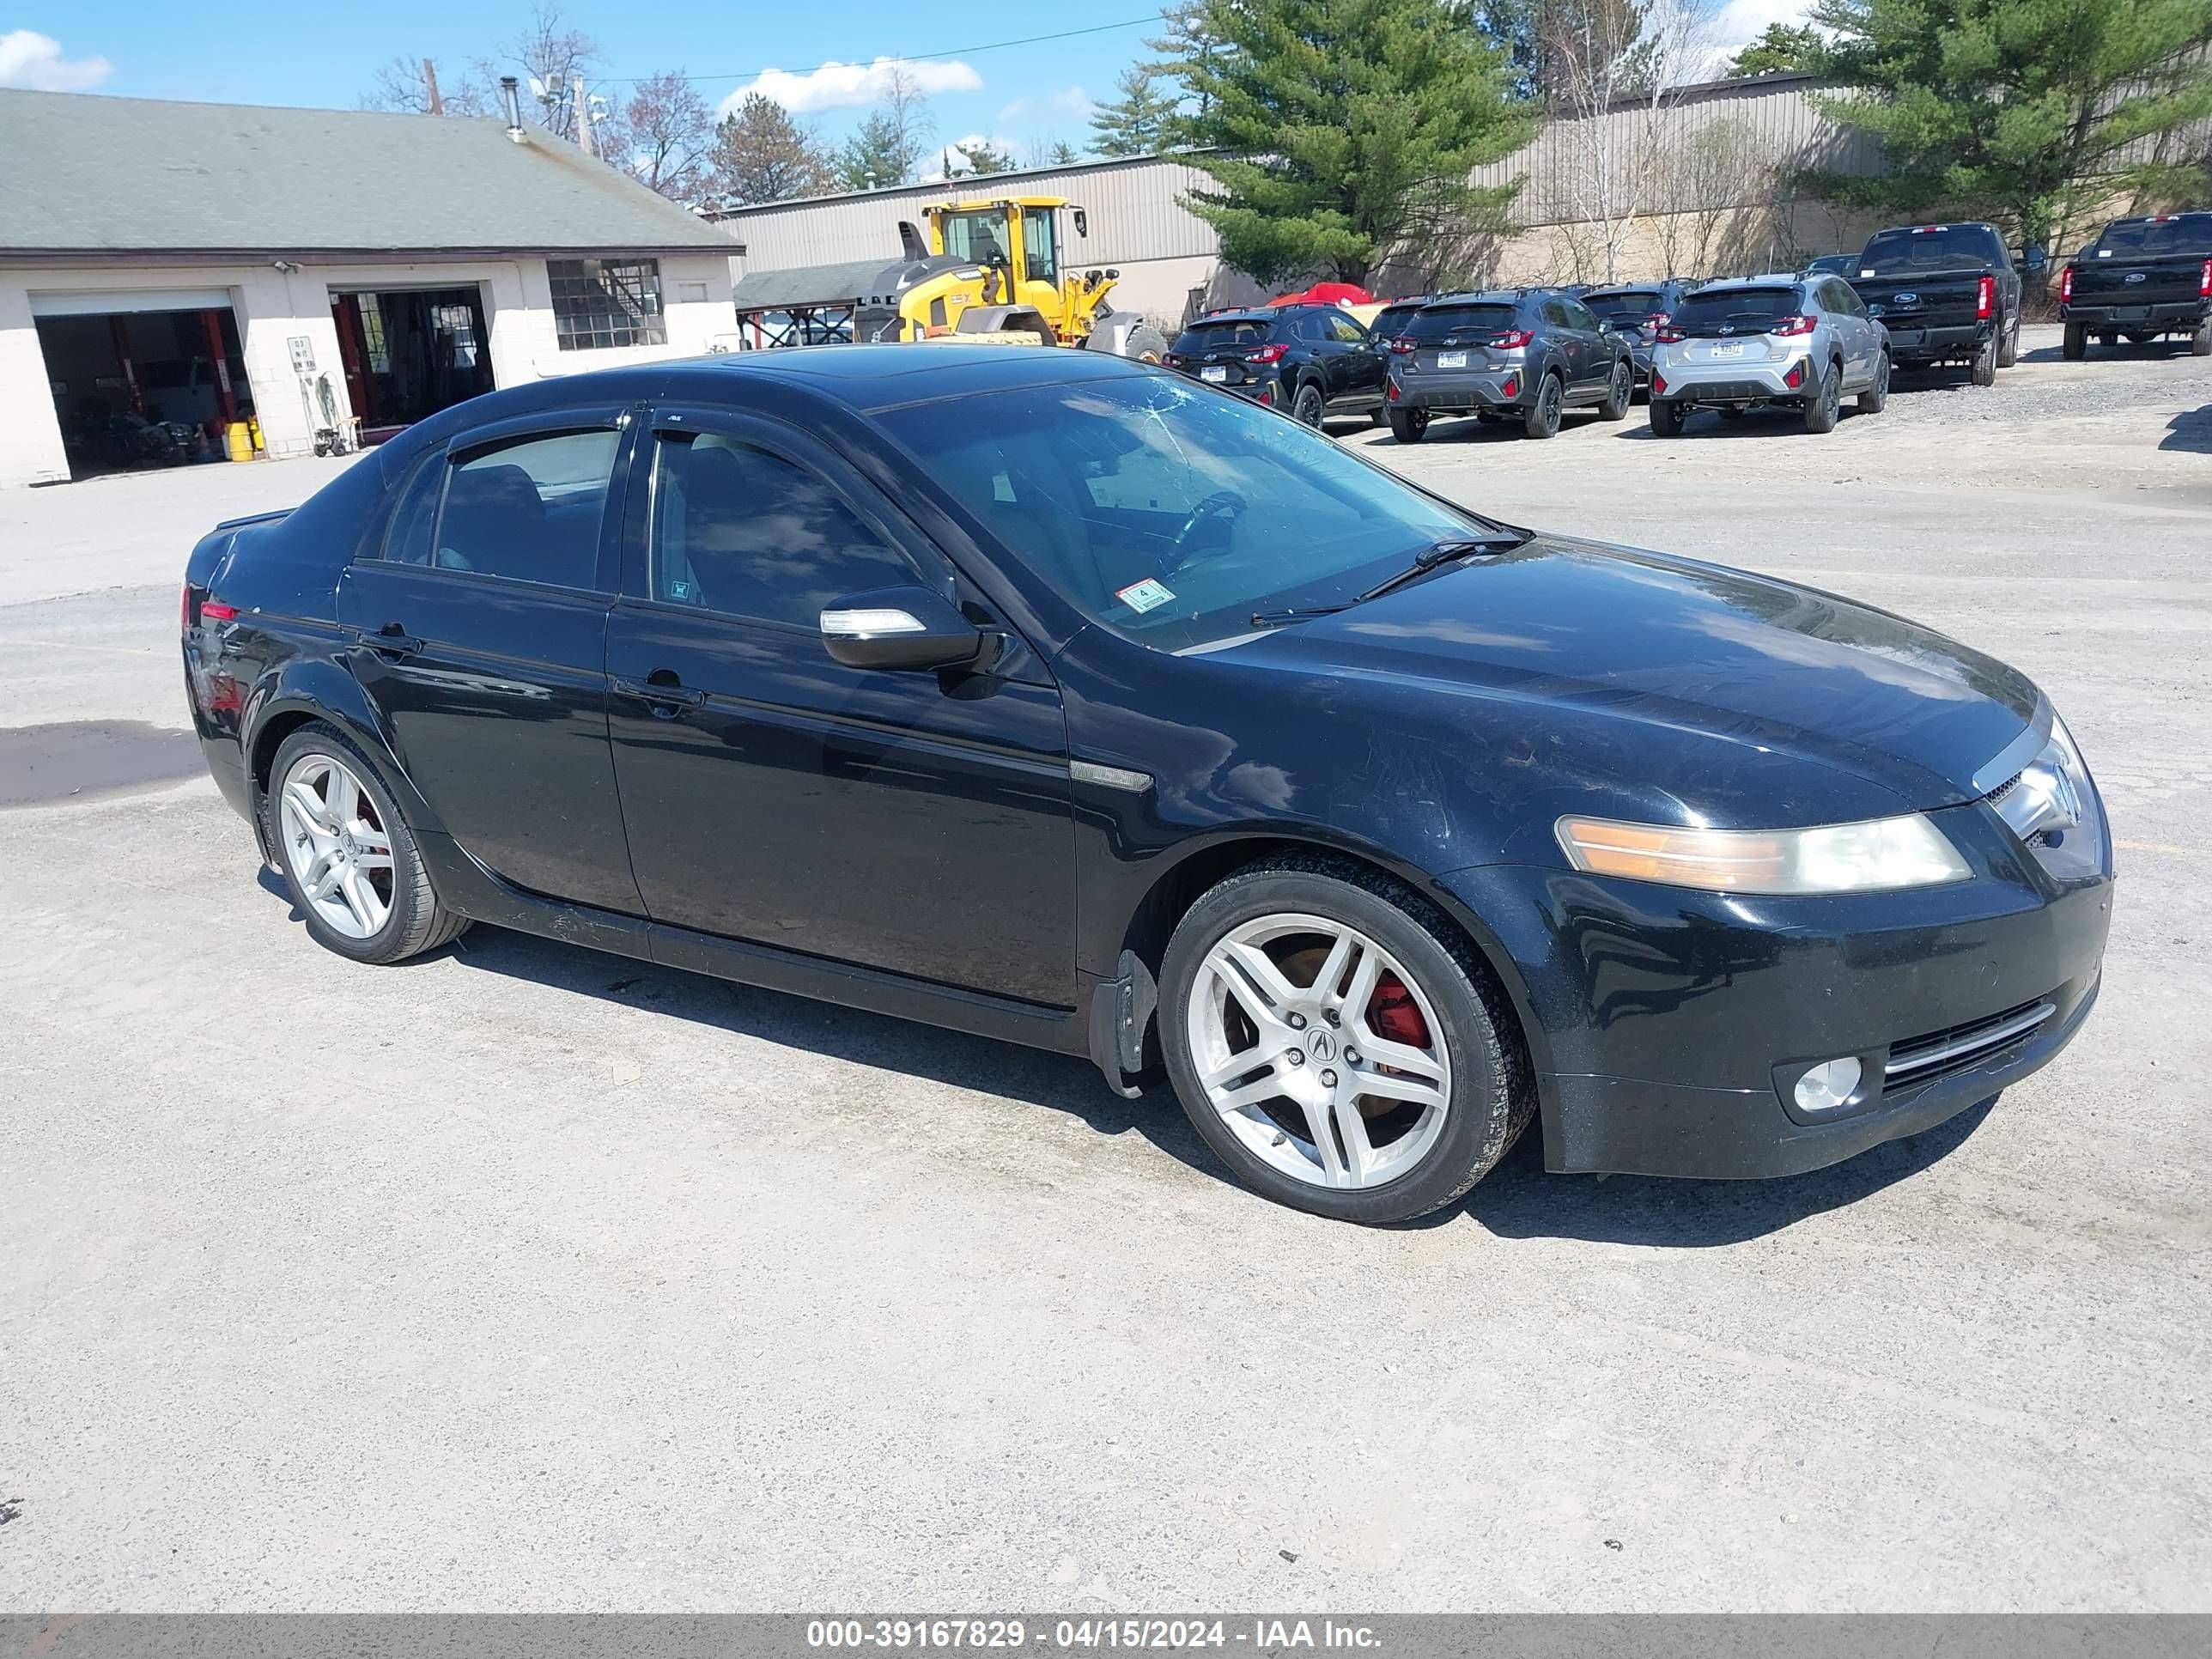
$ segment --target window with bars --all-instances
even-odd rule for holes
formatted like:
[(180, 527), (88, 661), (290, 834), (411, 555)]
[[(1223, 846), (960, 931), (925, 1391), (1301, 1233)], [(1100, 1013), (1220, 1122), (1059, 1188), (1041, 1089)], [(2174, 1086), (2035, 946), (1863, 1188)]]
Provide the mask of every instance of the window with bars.
[(587, 349), (666, 343), (658, 260), (548, 260), (558, 345), (561, 349)]

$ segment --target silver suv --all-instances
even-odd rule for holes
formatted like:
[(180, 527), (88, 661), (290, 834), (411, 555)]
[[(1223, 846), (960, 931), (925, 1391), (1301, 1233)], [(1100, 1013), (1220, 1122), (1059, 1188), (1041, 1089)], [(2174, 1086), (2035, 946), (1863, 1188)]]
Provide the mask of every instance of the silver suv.
[(1860, 413), (1878, 412), (1886, 404), (1891, 370), (1887, 333), (1844, 281), (1831, 276), (1782, 274), (1713, 283), (1686, 295), (1654, 338), (1649, 422), (1655, 436), (1677, 437), (1692, 410), (1707, 406), (1731, 416), (1771, 404), (1798, 408), (1808, 432), (1824, 434), (1834, 429), (1844, 395), (1856, 393)]

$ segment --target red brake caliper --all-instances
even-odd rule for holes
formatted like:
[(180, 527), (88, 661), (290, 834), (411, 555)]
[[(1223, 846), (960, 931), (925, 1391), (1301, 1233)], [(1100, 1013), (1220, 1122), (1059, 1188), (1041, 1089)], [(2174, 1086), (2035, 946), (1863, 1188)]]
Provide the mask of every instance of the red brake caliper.
[(1370, 1024), (1377, 1034), (1392, 1042), (1425, 1050), (1431, 1044), (1431, 1036), (1425, 1018), (1407, 988), (1395, 975), (1385, 972), (1379, 978), (1367, 1012)]

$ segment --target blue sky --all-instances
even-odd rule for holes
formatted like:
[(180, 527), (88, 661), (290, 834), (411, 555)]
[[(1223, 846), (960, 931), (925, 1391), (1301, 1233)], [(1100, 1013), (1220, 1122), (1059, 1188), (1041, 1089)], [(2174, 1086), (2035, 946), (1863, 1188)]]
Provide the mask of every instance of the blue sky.
[[(1085, 148), (1090, 100), (1111, 97), (1117, 74), (1138, 57), (1158, 15), (1144, 0), (1114, 0), (1090, 12), (930, 10), (893, 0), (840, 0), (829, 9), (664, 0), (647, 5), (576, 0), (560, 8), (568, 21), (602, 42), (608, 76), (633, 78), (677, 67), (690, 71), (712, 104), (744, 89), (760, 70), (781, 70), (762, 86), (834, 140), (863, 116), (881, 73), (867, 67), (879, 58), (919, 58), (914, 70), (934, 93), (930, 107), (941, 143), (987, 135), (1026, 159), (1031, 148), (1058, 139)], [(203, 100), (352, 107), (382, 63), (398, 53), (435, 58), (447, 77), (520, 31), (530, 17), (529, 0), (495, 5), (399, 0), (358, 9), (234, 0), (211, 9), (146, 0), (0, 1), (0, 84)], [(1717, 0), (1717, 48), (1740, 46), (1770, 21), (1802, 16), (1807, 0)], [(988, 43), (1122, 20), (1143, 20), (1079, 38), (978, 51)]]
[[(634, 77), (683, 67), (713, 104), (744, 87), (740, 74), (775, 67), (793, 76), (768, 86), (834, 138), (865, 115), (871, 82), (864, 73), (820, 72), (825, 62), (865, 66), (878, 57), (929, 53), (1131, 18), (1144, 21), (1079, 38), (930, 59), (916, 65), (929, 84), (942, 86), (930, 106), (943, 141), (982, 133), (1023, 145), (1061, 137), (1081, 149), (1088, 137), (1088, 100), (1111, 96), (1116, 75), (1142, 52), (1141, 39), (1157, 25), (1156, 0), (1124, 0), (1087, 13), (923, 9), (888, 0), (841, 0), (830, 9), (660, 0), (648, 6), (581, 0), (561, 7), (564, 17), (605, 46), (607, 75)], [(530, 4), (442, 4), (416, 0), (346, 8), (232, 0), (212, 9), (167, 3), (0, 3), (0, 84), (163, 98), (352, 107), (381, 63), (398, 53), (433, 56), (447, 76), (517, 32), (529, 19)]]

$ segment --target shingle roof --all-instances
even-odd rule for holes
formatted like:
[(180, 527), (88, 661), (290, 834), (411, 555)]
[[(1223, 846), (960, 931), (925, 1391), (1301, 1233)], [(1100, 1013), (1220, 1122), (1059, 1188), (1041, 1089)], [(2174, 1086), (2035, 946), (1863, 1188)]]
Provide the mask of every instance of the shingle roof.
[(0, 89), (0, 253), (317, 253), (737, 251), (730, 238), (685, 210), (536, 127), (516, 144), (500, 119), (193, 103)]
[(869, 294), (873, 282), (896, 261), (896, 255), (887, 254), (872, 259), (747, 273), (737, 284), (732, 297), (738, 312), (852, 301)]

